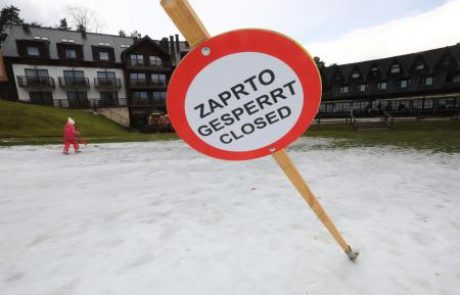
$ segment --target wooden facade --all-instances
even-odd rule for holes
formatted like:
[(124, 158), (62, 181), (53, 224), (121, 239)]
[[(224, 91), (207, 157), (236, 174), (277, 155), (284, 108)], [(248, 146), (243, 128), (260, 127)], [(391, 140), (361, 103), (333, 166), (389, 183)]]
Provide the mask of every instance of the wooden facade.
[(351, 112), (373, 115), (385, 111), (400, 115), (411, 115), (424, 113), (441, 114), (441, 110), (451, 110), (451, 112), (458, 112), (460, 100), (460, 43), (456, 45), (406, 55), (341, 65), (334, 65), (321, 69), (323, 88), (323, 95), (322, 102), (318, 116), (323, 118), (328, 117), (344, 117), (349, 116)]

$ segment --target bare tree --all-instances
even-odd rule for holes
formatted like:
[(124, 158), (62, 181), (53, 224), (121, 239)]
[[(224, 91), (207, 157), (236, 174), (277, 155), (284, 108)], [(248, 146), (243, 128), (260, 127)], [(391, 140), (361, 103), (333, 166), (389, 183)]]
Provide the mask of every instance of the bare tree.
[(103, 22), (100, 20), (95, 12), (86, 7), (80, 6), (67, 6), (66, 11), (69, 17), (72, 26), (76, 28), (82, 28), (86, 31), (91, 32), (99, 32), (104, 26)]

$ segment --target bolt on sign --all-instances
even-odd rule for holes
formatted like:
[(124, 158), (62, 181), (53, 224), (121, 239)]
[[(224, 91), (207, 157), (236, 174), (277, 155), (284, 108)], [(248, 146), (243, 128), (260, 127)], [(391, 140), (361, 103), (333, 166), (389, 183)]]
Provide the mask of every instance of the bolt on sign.
[(315, 63), (305, 49), (293, 40), (279, 33), (260, 29), (242, 29), (229, 32), (213, 37), (209, 35), (187, 0), (162, 0), (161, 4), (184, 36), (194, 49), (183, 59), (174, 72), (168, 87), (167, 108), (172, 123), (179, 136), (193, 148), (206, 155), (220, 159), (233, 160), (247, 160), (265, 156), (271, 154), (294, 185), (350, 259), (355, 260), (358, 255), (345, 241), (331, 220), (312, 193), (296, 168), (283, 149), (304, 133), (316, 115), (321, 99), (321, 79)]

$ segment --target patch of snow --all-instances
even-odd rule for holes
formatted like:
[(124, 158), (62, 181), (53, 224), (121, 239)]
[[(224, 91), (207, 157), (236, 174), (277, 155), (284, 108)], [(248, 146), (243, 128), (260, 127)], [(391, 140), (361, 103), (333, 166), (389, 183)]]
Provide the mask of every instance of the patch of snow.
[(98, 294), (232, 294), (457, 294), (460, 280), (460, 155), (379, 148), (322, 149), (331, 144), (332, 140), (301, 138), (288, 151), (294, 162), (346, 240), (361, 253), (355, 264), (349, 260), (290, 183), (271, 157), (251, 161), (233, 162), (211, 159), (196, 153), (180, 141), (88, 145), (81, 154), (61, 155), (61, 145), (0, 147), (0, 291), (1, 295)]

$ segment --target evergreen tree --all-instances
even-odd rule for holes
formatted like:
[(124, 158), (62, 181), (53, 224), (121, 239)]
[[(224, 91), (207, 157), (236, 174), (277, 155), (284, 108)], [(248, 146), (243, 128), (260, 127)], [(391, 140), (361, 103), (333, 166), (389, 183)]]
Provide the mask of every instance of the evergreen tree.
[(0, 14), (0, 34), (3, 33), (9, 28), (13, 25), (17, 24), (21, 24), (24, 22), (23, 21), (19, 16), (20, 9), (12, 5), (10, 6), (6, 6), (1, 9)]
[(118, 35), (121, 37), (126, 37), (126, 33), (122, 30), (119, 30)]
[(64, 18), (60, 20), (60, 24), (58, 28), (62, 30), (69, 30), (72, 28), (68, 26), (67, 20), (68, 19)]
[(320, 57), (315, 56), (314, 59), (315, 62), (318, 69), (321, 70), (325, 67), (325, 65), (324, 61), (321, 60)]

